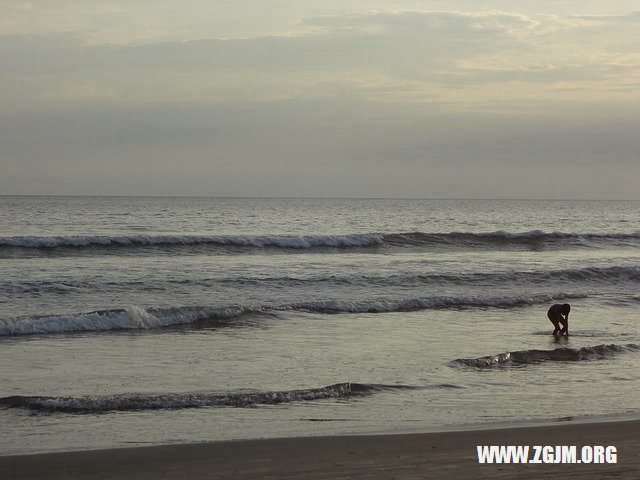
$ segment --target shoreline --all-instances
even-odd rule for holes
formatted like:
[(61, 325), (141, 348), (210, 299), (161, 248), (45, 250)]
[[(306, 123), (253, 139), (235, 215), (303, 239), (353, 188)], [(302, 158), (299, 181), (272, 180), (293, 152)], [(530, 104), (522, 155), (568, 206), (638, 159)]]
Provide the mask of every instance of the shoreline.
[[(620, 478), (640, 478), (640, 419), (605, 420), (601, 422), (560, 421), (550, 425), (491, 428), (419, 433), (368, 434), (247, 440), (234, 440), (187, 444), (149, 446), (8, 456), (0, 456), (0, 477), (7, 480), (72, 478), (77, 479), (203, 479), (219, 478), (230, 479), (280, 478), (299, 479), (342, 478), (387, 478), (406, 479), (429, 478), (541, 478), (563, 478), (578, 474), (582, 480), (616, 476)], [(533, 445), (576, 445), (579, 459), (581, 447), (587, 445), (616, 446), (618, 463), (587, 464), (478, 464), (476, 445), (529, 445), (533, 451)]]

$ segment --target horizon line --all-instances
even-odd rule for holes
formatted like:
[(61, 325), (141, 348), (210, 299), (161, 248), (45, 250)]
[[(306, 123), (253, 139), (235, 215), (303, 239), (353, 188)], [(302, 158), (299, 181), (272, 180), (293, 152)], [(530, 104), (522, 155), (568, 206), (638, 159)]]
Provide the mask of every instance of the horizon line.
[(49, 194), (0, 194), (0, 198), (5, 197), (48, 197), (71, 198), (180, 198), (223, 199), (279, 199), (302, 200), (437, 200), (486, 201), (632, 201), (640, 201), (640, 198), (591, 198), (587, 197), (573, 198), (540, 198), (488, 197), (419, 197), (412, 196), (402, 197), (383, 196), (379, 197), (371, 196), (298, 196), (276, 195), (190, 195), (162, 194)]

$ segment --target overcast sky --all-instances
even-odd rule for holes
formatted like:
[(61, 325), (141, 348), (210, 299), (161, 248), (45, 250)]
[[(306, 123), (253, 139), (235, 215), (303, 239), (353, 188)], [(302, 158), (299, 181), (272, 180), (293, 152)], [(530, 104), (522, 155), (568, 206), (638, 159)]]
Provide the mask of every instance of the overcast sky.
[(640, 198), (640, 0), (510, 1), (220, 0), (102, 0), (0, 1), (0, 194), (410, 197), (475, 198)]

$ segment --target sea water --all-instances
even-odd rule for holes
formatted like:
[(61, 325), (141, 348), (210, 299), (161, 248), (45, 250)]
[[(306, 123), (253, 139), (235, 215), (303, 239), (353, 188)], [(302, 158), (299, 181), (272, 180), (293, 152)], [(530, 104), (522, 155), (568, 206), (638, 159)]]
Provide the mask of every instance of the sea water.
[[(0, 197), (0, 454), (271, 437), (433, 430), (614, 415), (636, 415), (640, 410), (640, 202), (342, 199), (118, 198), (81, 197)], [(569, 337), (554, 337), (545, 312), (553, 303), (570, 303)]]

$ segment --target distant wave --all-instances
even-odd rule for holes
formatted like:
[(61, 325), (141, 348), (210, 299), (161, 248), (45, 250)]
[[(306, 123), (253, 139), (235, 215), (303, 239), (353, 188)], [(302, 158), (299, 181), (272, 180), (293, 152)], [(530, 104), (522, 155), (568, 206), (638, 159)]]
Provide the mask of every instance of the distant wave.
[(530, 250), (604, 246), (612, 244), (640, 244), (640, 231), (632, 233), (597, 234), (589, 233), (582, 234), (556, 232), (548, 233), (535, 230), (526, 232), (504, 232), (470, 233), (460, 232), (438, 233), (411, 232), (399, 233), (367, 233), (336, 235), (129, 235), (111, 236), (105, 235), (83, 236), (22, 236), (0, 237), (0, 251), (10, 249), (31, 250), (44, 250), (63, 249), (69, 251), (112, 248), (136, 249), (162, 246), (166, 249), (195, 247), (222, 248), (239, 250), (260, 249), (304, 250), (385, 248), (423, 249), (519, 249)]
[(256, 235), (133, 235), (111, 236), (60, 236), (50, 237), (28, 236), (0, 237), (0, 247), (26, 248), (41, 249), (64, 248), (110, 247), (178, 246), (199, 245), (213, 245), (261, 248), (307, 249), (318, 247), (352, 247), (373, 245), (380, 242), (381, 234), (351, 234), (349, 235)]
[(476, 358), (467, 358), (457, 359), (452, 362), (452, 365), (466, 366), (480, 368), (484, 368), (508, 365), (524, 365), (537, 364), (545, 362), (595, 360), (609, 357), (626, 352), (635, 352), (640, 351), (640, 345), (632, 344), (621, 345), (613, 344), (584, 347), (577, 349), (567, 347), (548, 350), (526, 350), (510, 352), (506, 352), (491, 356), (487, 356)]
[(239, 408), (287, 403), (311, 401), (336, 398), (347, 398), (369, 395), (385, 391), (402, 390), (420, 388), (406, 385), (393, 385), (363, 384), (347, 382), (317, 388), (281, 391), (256, 392), (248, 391), (217, 393), (166, 393), (160, 394), (138, 393), (97, 396), (73, 396), (67, 397), (45, 396), (13, 396), (0, 398), (0, 406), (7, 408), (19, 408), (47, 412), (80, 413), (98, 413), (118, 411), (173, 409), (212, 407), (235, 407)]
[(393, 246), (434, 246), (484, 248), (515, 248), (536, 249), (548, 247), (595, 246), (600, 243), (627, 241), (640, 241), (640, 231), (632, 233), (621, 233), (605, 234), (583, 233), (547, 232), (539, 230), (534, 230), (523, 232), (513, 232), (499, 231), (478, 233), (466, 232), (432, 233), (414, 232), (408, 233), (386, 234), (382, 235), (382, 242)]
[(192, 278), (174, 280), (166, 279), (159, 281), (155, 279), (118, 282), (111, 280), (105, 282), (80, 280), (22, 280), (11, 282), (0, 283), (0, 293), (13, 294), (32, 294), (49, 293), (58, 294), (81, 293), (95, 291), (130, 291), (130, 289), (160, 291), (173, 290), (177, 285), (200, 286), (213, 289), (216, 285), (233, 286), (253, 286), (263, 288), (275, 287), (279, 288), (322, 285), (413, 286), (426, 286), (447, 284), (461, 286), (512, 284), (539, 284), (552, 281), (555, 283), (561, 281), (563, 285), (593, 283), (610, 285), (614, 282), (640, 282), (640, 266), (612, 266), (542, 271), (517, 271), (438, 274), (407, 274), (383, 276), (367, 275), (290, 276), (252, 277)]
[(518, 297), (442, 297), (393, 300), (384, 300), (354, 301), (334, 300), (302, 302), (274, 305), (231, 305), (223, 307), (201, 307), (143, 308), (132, 306), (125, 309), (113, 309), (84, 313), (53, 315), (23, 316), (11, 319), (0, 319), (0, 336), (78, 332), (95, 332), (117, 330), (142, 330), (204, 322), (219, 322), (260, 313), (276, 313), (280, 311), (301, 311), (315, 313), (377, 313), (414, 311), (436, 309), (501, 308), (512, 308), (547, 303), (555, 300), (571, 298), (584, 298), (586, 295), (561, 295), (554, 297), (547, 295), (534, 295)]

